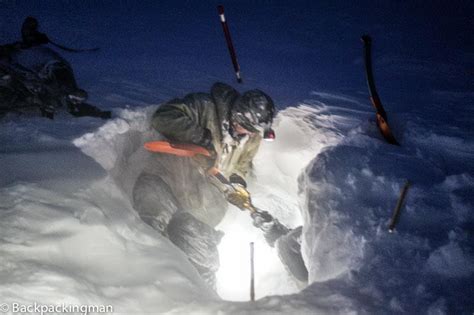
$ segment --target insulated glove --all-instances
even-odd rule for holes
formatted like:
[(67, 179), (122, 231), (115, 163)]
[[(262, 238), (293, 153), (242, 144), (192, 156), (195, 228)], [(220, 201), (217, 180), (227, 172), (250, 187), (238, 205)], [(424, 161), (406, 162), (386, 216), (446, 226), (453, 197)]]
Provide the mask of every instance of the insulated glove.
[(270, 214), (269, 212), (260, 210), (259, 211), (253, 212), (251, 215), (251, 216), (253, 220), (253, 224), (254, 226), (259, 228), (263, 226), (264, 226), (265, 223), (269, 223), (273, 221), (274, 219)]
[(273, 247), (277, 239), (286, 234), (291, 230), (282, 224), (269, 213), (267, 211), (263, 211), (259, 210), (251, 214), (253, 221), (253, 225), (260, 229), (264, 232), (264, 236), (268, 244)]
[(246, 188), (247, 188), (247, 184), (245, 180), (239, 175), (234, 173), (235, 174), (230, 175), (229, 180), (232, 184), (237, 184), (241, 185)]
[(244, 210), (249, 209), (252, 207), (249, 193), (248, 193), (244, 187), (234, 186), (234, 189), (226, 195), (226, 198), (228, 202), (238, 207), (239, 209)]

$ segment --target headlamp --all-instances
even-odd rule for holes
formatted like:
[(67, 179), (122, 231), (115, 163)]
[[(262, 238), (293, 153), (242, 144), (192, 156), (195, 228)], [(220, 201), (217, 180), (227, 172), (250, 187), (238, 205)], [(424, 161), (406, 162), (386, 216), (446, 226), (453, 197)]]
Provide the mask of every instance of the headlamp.
[(233, 116), (234, 121), (242, 127), (247, 130), (253, 133), (257, 133), (264, 137), (262, 138), (267, 141), (271, 141), (275, 140), (276, 136), (274, 131), (271, 127), (271, 123), (257, 122), (252, 123), (248, 117), (239, 112), (235, 112)]
[(266, 128), (264, 131), (263, 139), (267, 141), (274, 141), (276, 137), (276, 135), (273, 129), (271, 128)]

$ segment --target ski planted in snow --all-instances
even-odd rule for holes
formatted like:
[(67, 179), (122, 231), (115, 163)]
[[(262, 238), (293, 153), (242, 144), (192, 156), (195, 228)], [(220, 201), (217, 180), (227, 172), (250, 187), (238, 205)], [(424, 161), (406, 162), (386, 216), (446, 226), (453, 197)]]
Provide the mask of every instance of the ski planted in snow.
[(370, 95), (370, 99), (376, 111), (377, 125), (383, 136), (386, 141), (391, 144), (396, 145), (400, 145), (394, 136), (388, 124), (387, 115), (383, 107), (380, 99), (376, 90), (375, 85), (372, 68), (371, 55), (371, 37), (368, 35), (363, 35), (361, 39), (364, 45), (364, 57), (367, 80)]

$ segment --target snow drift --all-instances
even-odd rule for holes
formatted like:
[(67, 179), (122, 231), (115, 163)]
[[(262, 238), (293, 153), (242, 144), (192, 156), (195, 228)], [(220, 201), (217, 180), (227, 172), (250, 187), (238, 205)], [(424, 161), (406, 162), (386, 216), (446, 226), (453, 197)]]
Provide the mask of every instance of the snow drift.
[[(288, 314), (325, 314), (395, 312), (424, 313), (460, 313), (473, 307), (471, 299), (474, 266), (472, 226), (472, 196), (474, 180), (471, 172), (458, 172), (456, 160), (474, 156), (473, 144), (452, 135), (437, 134), (428, 122), (400, 115), (391, 117), (402, 147), (385, 144), (375, 126), (370, 109), (356, 100), (345, 96), (314, 92), (308, 100), (280, 112), (275, 122), (277, 141), (263, 145), (256, 159), (255, 174), (248, 184), (256, 205), (270, 212), (290, 227), (304, 226), (303, 253), (310, 277), (310, 285), (301, 292), (279, 261), (274, 251), (268, 247), (246, 213), (231, 208), (219, 228), (226, 233), (220, 247), (222, 265), (218, 277), (218, 293), (224, 300), (248, 300), (248, 241), (256, 241), (257, 302), (227, 302), (207, 289), (184, 255), (166, 239), (140, 220), (130, 203), (130, 193), (133, 183), (150, 154), (142, 148), (143, 143), (157, 136), (148, 126), (149, 118), (156, 106), (116, 111), (118, 117), (104, 124), (92, 118), (72, 120), (64, 116), (52, 122), (34, 118), (23, 119), (8, 117), (2, 125), (0, 230), (2, 259), (0, 294), (3, 302), (33, 303), (112, 304), (116, 312), (132, 313), (205, 314)], [(412, 183), (396, 232), (389, 235), (387, 225), (401, 187), (408, 178)]]

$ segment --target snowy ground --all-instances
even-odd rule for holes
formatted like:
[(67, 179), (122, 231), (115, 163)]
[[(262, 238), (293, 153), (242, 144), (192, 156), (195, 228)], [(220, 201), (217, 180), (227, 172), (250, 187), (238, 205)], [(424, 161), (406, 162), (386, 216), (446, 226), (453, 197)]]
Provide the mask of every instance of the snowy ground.
[[(231, 2), (226, 7), (236, 22), (256, 31), (233, 28), (246, 85), (242, 89), (260, 87), (273, 96), (280, 108), (275, 124), (277, 141), (263, 145), (256, 159), (256, 173), (249, 186), (256, 206), (269, 211), (290, 227), (304, 224), (304, 256), (312, 283), (301, 293), (250, 221), (248, 214), (232, 208), (218, 228), (226, 233), (220, 248), (222, 266), (218, 276), (218, 293), (208, 290), (182, 252), (140, 220), (130, 204), (130, 191), (137, 173), (149, 153), (141, 149), (144, 142), (157, 136), (148, 128), (149, 117), (160, 102), (193, 91), (207, 91), (214, 80), (232, 81), (232, 75), (219, 24), (203, 22), (215, 18), (215, 5), (195, 4), (129, 5), (53, 3), (43, 5), (12, 1), (2, 3), (2, 41), (15, 39), (23, 16), (35, 13), (44, 23), (43, 31), (71, 40), (67, 44), (104, 46), (100, 54), (66, 55), (73, 63), (81, 86), (90, 92), (91, 101), (114, 110), (114, 118), (107, 122), (92, 118), (75, 119), (65, 114), (52, 121), (40, 118), (8, 116), (0, 124), (0, 304), (111, 304), (117, 314), (352, 314), (379, 313), (471, 314), (474, 310), (474, 133), (472, 129), (472, 82), (467, 71), (474, 63), (471, 50), (459, 44), (470, 32), (458, 32), (472, 5), (460, 4), (460, 9), (434, 6), (433, 11), (387, 4), (374, 8), (366, 23), (362, 9), (311, 4), (254, 6), (249, 2)], [(365, 87), (358, 36), (369, 30), (374, 36), (374, 68), (390, 123), (402, 147), (385, 144), (376, 128)], [(256, 241), (257, 302), (248, 303), (248, 242)], [(387, 225), (405, 180), (412, 182), (396, 231), (388, 234)], [(202, 43), (215, 41), (219, 44), (202, 47)], [(296, 15), (301, 23), (290, 26)], [(432, 13), (443, 9), (443, 17)], [(255, 17), (271, 16), (263, 22)]]
[[(126, 188), (134, 181), (126, 176), (118, 176), (120, 160), (138, 151), (147, 154), (140, 145), (152, 134), (145, 123), (155, 107), (118, 111), (118, 117), (106, 123), (90, 118), (72, 120), (66, 115), (52, 122), (36, 118), (7, 118), (2, 126), (2, 170), (1, 211), (2, 263), (0, 293), (3, 302), (93, 304), (111, 304), (117, 312), (131, 313), (153, 311), (179, 313), (239, 313), (251, 310), (266, 313), (294, 311), (312, 313), (317, 311), (343, 313), (347, 311), (417, 311), (457, 309), (452, 300), (462, 307), (470, 303), (469, 296), (460, 294), (464, 288), (470, 288), (474, 266), (469, 228), (472, 224), (472, 173), (449, 174), (450, 165), (445, 156), (431, 146), (433, 139), (444, 138), (454, 159), (473, 152), (472, 143), (465, 142), (463, 149), (455, 151), (457, 140), (432, 133), (424, 136), (421, 124), (411, 124), (411, 131), (402, 134), (403, 148), (386, 145), (380, 137), (368, 110), (354, 100), (313, 92), (312, 98), (300, 105), (280, 112), (275, 124), (278, 140), (263, 146), (256, 160), (256, 180), (251, 182), (250, 189), (258, 206), (269, 210), (286, 224), (293, 227), (305, 222), (305, 258), (309, 268), (311, 286), (297, 296), (265, 298), (254, 305), (217, 302), (217, 297), (206, 289), (183, 255), (169, 242), (140, 221), (130, 204)], [(268, 248), (246, 214), (233, 208), (219, 228), (227, 233), (220, 247), (222, 259), (218, 288), (220, 296), (229, 300), (246, 300), (248, 296), (248, 241), (256, 241), (257, 297), (295, 293), (299, 290), (280, 264), (273, 250)], [(393, 234), (387, 233), (387, 224), (405, 178), (413, 183), (397, 231)], [(296, 178), (309, 160), (313, 160), (299, 179), (300, 203)], [(406, 139), (415, 131), (418, 136), (413, 140)], [(304, 206), (303, 220), (300, 215), (299, 204)]]

